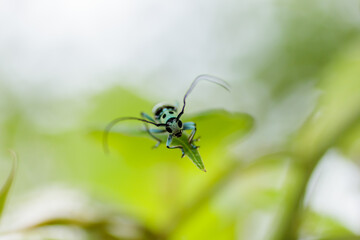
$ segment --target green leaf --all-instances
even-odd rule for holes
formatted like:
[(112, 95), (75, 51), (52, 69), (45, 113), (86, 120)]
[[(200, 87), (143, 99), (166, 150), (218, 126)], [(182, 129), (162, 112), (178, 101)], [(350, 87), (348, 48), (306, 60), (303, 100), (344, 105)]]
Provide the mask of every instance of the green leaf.
[[(190, 143), (188, 141), (189, 136), (190, 135), (184, 134), (179, 138), (173, 138), (171, 146), (180, 145), (183, 147), (186, 156), (188, 156), (191, 161), (201, 170), (205, 172), (207, 172), (206, 171), (205, 167), (198, 150), (197, 149), (192, 147)], [(122, 135), (127, 135), (129, 134), (135, 136), (139, 136), (144, 137), (148, 135), (148, 133), (144, 130), (146, 129), (132, 128), (134, 129), (129, 128), (121, 127), (123, 128), (118, 128), (113, 131), (112, 132), (112, 133)], [(167, 141), (168, 134), (157, 134), (156, 137), (160, 139), (163, 143)], [(137, 150), (136, 148), (132, 150), (135, 156)], [(175, 151), (179, 151), (181, 150), (177, 150)], [(170, 150), (173, 151), (175, 150)]]
[(12, 169), (5, 183), (1, 189), (0, 192), (0, 216), (2, 215), (8, 194), (14, 179), (17, 166), (17, 157), (15, 152), (11, 151), (10, 151), (12, 158), (13, 164)]
[(188, 141), (188, 135), (184, 134), (179, 138), (174, 138), (172, 144), (175, 145), (181, 145), (183, 148), (186, 156), (188, 156), (193, 163), (201, 170), (205, 172), (207, 172), (206, 171), (205, 167), (198, 150), (197, 148), (193, 148), (189, 142)]
[[(224, 147), (220, 144), (225, 140), (233, 140), (246, 133), (253, 127), (253, 118), (247, 114), (241, 113), (230, 113), (224, 110), (213, 110), (211, 111), (207, 111), (193, 116), (186, 119), (186, 121), (192, 121), (196, 123), (198, 128), (201, 133), (202, 141), (201, 139), (202, 146), (206, 146), (206, 150), (217, 149), (219, 150)], [(189, 135), (184, 134), (179, 138), (173, 138), (172, 145), (180, 145), (184, 148), (185, 155), (189, 157), (196, 167), (205, 172), (206, 170), (198, 149), (192, 147), (188, 142)], [(125, 125), (116, 127), (110, 132), (122, 135), (144, 137), (149, 137), (148, 133), (146, 132), (144, 128), (134, 127), (124, 124)], [(155, 135), (163, 142), (166, 142), (168, 135), (167, 133)], [(117, 146), (126, 149), (126, 143), (122, 146)], [(136, 154), (136, 147), (133, 151), (134, 157)]]
[(249, 114), (237, 112), (229, 112), (225, 110), (221, 110), (217, 109), (198, 113), (194, 115), (187, 118), (185, 116), (185, 121), (191, 121), (197, 123), (197, 128), (201, 137), (201, 144), (205, 146), (210, 146), (211, 149), (218, 149), (222, 145), (228, 145), (229, 142), (232, 142), (237, 140), (245, 135), (250, 132), (254, 125), (254, 120)]
[(88, 126), (93, 126), (85, 137), (80, 132), (70, 133), (52, 144), (63, 147), (59, 158), (74, 180), (88, 186), (97, 195), (111, 197), (116, 204), (122, 203), (128, 209), (128, 213), (138, 217), (156, 228), (161, 227), (173, 214), (176, 209), (191, 201), (204, 185), (210, 184), (217, 175), (230, 166), (234, 165), (234, 158), (230, 156), (229, 147), (239, 144), (240, 140), (252, 130), (254, 123), (253, 117), (245, 113), (232, 113), (222, 110), (214, 110), (191, 114), (185, 113), (182, 118), (183, 122), (192, 121), (197, 124), (197, 132), (194, 139), (200, 137), (200, 141), (194, 143), (201, 147), (197, 150), (207, 170), (207, 174), (202, 174), (188, 157), (181, 158), (181, 151), (177, 149), (167, 149), (164, 143), (167, 137), (167, 133), (156, 135), (164, 141), (158, 148), (152, 149), (157, 142), (144, 131), (144, 124), (136, 121), (124, 121), (113, 127), (108, 139), (110, 155), (106, 155), (102, 150), (102, 144), (103, 132), (107, 123), (115, 118), (131, 116), (140, 118), (140, 112), (151, 113), (152, 106), (155, 102), (146, 101), (138, 95), (116, 88), (108, 92), (104, 92), (91, 102), (92, 108), (86, 120)]

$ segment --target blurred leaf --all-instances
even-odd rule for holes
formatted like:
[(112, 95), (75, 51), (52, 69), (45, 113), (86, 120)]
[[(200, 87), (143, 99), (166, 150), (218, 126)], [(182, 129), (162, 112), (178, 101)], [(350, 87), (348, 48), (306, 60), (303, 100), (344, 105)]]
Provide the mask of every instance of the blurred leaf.
[(10, 151), (12, 158), (13, 164), (12, 169), (5, 183), (0, 190), (0, 217), (1, 217), (6, 201), (9, 191), (12, 185), (14, 179), (17, 166), (17, 157), (15, 152), (11, 151)]
[(296, 143), (296, 153), (304, 159), (311, 158), (326, 150), (329, 147), (337, 142), (345, 134), (356, 126), (360, 117), (360, 83), (359, 79), (360, 73), (360, 42), (357, 41), (342, 53), (325, 71), (323, 75), (323, 79), (320, 86), (324, 91), (320, 99), (319, 103), (312, 116), (300, 133)]
[(236, 239), (237, 227), (237, 223), (236, 218), (229, 217), (216, 210), (207, 203), (197, 214), (188, 219), (179, 231), (175, 231), (170, 237), (170, 239), (177, 240), (186, 239), (190, 240), (205, 239)]
[[(197, 124), (198, 134), (200, 131), (202, 145), (201, 149), (205, 149), (207, 151), (215, 151), (225, 147), (223, 142), (232, 140), (232, 141), (249, 132), (253, 125), (253, 118), (247, 114), (241, 113), (230, 113), (224, 110), (213, 110), (197, 114), (187, 118), (186, 121), (191, 121)], [(172, 145), (180, 145), (184, 147), (185, 154), (188, 156), (199, 169), (206, 171), (198, 150), (193, 148), (187, 141), (188, 137), (186, 133), (180, 138), (173, 138), (173, 142)], [(113, 133), (125, 136), (138, 136), (151, 138), (145, 130), (144, 128), (135, 128), (127, 125), (124, 122), (123, 126), (114, 127)], [(132, 148), (127, 145), (135, 143), (129, 142), (130, 138), (120, 142), (116, 139), (117, 142), (112, 144), (122, 153), (128, 149), (134, 149), (129, 153), (136, 157), (137, 149)], [(166, 142), (168, 134), (157, 134), (156, 135), (162, 142)], [(140, 146), (138, 141), (134, 146)], [(170, 152), (175, 150), (166, 150)]]
[[(167, 149), (162, 143), (157, 149), (152, 149), (156, 142), (144, 130), (144, 125), (136, 122), (126, 122), (116, 125), (113, 129), (114, 133), (109, 135), (110, 158), (101, 152), (104, 160), (99, 165), (99, 160), (82, 162), (87, 165), (87, 172), (92, 171), (92, 178), (88, 180), (94, 183), (103, 189), (108, 189), (117, 195), (117, 199), (127, 206), (128, 212), (139, 217), (158, 228), (165, 223), (179, 207), (192, 200), (204, 184), (208, 182), (223, 168), (227, 167), (233, 161), (227, 156), (229, 152), (227, 148), (229, 144), (249, 133), (254, 124), (253, 118), (246, 113), (231, 113), (221, 110), (214, 110), (193, 115), (184, 115), (183, 120), (196, 122), (198, 131), (195, 137), (201, 136), (200, 141), (195, 144), (201, 146), (198, 150), (205, 164), (208, 171), (207, 175), (198, 174), (197, 170), (187, 161), (181, 160), (181, 151), (177, 149)], [(140, 112), (151, 108), (150, 104), (134, 94), (126, 94), (127, 100), (121, 98), (122, 90), (117, 88), (117, 91), (111, 90), (109, 94), (113, 97), (97, 97), (94, 101), (94, 116), (98, 110), (102, 113), (98, 116), (109, 116), (102, 120), (101, 128), (99, 121), (94, 122), (93, 135), (98, 141), (93, 144), (101, 150), (103, 133), (106, 123), (117, 117), (140, 115)], [(158, 135), (164, 141), (167, 135)], [(89, 152), (89, 148), (84, 146), (84, 152)], [(106, 96), (108, 91), (101, 94)], [(85, 159), (79, 155), (77, 158)], [(118, 109), (112, 109), (115, 105)], [(131, 108), (132, 104), (137, 107)], [(93, 154), (89, 157), (93, 158)]]
[(135, 93), (120, 87), (114, 87), (97, 95), (93, 97), (90, 101), (92, 108), (91, 110), (84, 120), (87, 124), (87, 126), (103, 124), (104, 122), (108, 122), (113, 119), (122, 116), (131, 116), (140, 117), (140, 113), (143, 111), (147, 112), (148, 110), (151, 111), (152, 107), (151, 102), (147, 100), (142, 96), (138, 95)]
[[(171, 146), (180, 145), (183, 147), (186, 157), (187, 155), (190, 159), (195, 165), (197, 167), (201, 170), (205, 172), (206, 172), (205, 166), (197, 149), (192, 147), (190, 143), (188, 141), (189, 135), (185, 134), (184, 134), (179, 138), (173, 138)], [(167, 140), (168, 134), (156, 134), (156, 135), (162, 142), (166, 142)], [(135, 131), (133, 130), (134, 135), (135, 135), (145, 136), (149, 134), (144, 130), (142, 131)], [(122, 134), (124, 133), (129, 134), (129, 130), (125, 130), (123, 133), (121, 130), (116, 130), (118, 131), (113, 131), (113, 133)], [(134, 154), (136, 154), (137, 149), (134, 149), (133, 155)], [(172, 151), (181, 151), (180, 149), (176, 150), (176, 149)]]
[(213, 149), (216, 150), (217, 148), (224, 147), (223, 145), (227, 145), (231, 141), (235, 141), (242, 137), (251, 131), (254, 125), (254, 120), (249, 114), (236, 112), (232, 113), (225, 110), (212, 110), (199, 113), (193, 116), (185, 117), (185, 120), (195, 122), (197, 125), (198, 133), (201, 137), (201, 142), (207, 150)]
[(345, 239), (353, 237), (360, 237), (355, 235), (355, 234), (347, 228), (341, 223), (337, 220), (331, 217), (322, 215), (316, 212), (310, 211), (305, 216), (303, 220), (302, 235), (303, 233), (306, 237), (310, 237), (318, 239), (327, 239), (325, 238), (334, 239)]

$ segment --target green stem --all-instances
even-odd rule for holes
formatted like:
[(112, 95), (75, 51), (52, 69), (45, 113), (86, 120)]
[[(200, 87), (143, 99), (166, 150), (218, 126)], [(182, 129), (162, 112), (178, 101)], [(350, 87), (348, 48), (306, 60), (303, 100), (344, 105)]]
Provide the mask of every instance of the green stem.
[(276, 234), (275, 234), (273, 239), (280, 240), (295, 240), (299, 238), (299, 230), (303, 213), (303, 203), (308, 184), (313, 172), (317, 165), (324, 155), (331, 147), (335, 146), (338, 141), (344, 136), (352, 130), (355, 125), (359, 122), (360, 116), (360, 108), (359, 111), (354, 114), (344, 121), (338, 131), (328, 138), (326, 143), (322, 143), (321, 147), (319, 147), (318, 151), (307, 157), (307, 159), (296, 159), (297, 165), (294, 166), (300, 171), (301, 177), (298, 186), (294, 188), (295, 192), (292, 197), (293, 200), (290, 204), (285, 212), (280, 224), (280, 228)]

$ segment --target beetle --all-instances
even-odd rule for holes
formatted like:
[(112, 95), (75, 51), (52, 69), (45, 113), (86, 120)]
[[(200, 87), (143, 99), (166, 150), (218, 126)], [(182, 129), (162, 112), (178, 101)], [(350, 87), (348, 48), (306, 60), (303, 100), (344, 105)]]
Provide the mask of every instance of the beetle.
[[(185, 94), (183, 98), (183, 105), (180, 112), (178, 114), (178, 107), (170, 104), (166, 104), (162, 103), (155, 105), (152, 112), (153, 112), (154, 117), (152, 117), (146, 113), (141, 112), (141, 118), (133, 117), (122, 117), (116, 118), (109, 123), (106, 127), (103, 136), (103, 147), (105, 152), (108, 153), (108, 136), (111, 129), (115, 125), (121, 121), (130, 120), (135, 120), (140, 121), (145, 123), (145, 128), (147, 132), (151, 137), (157, 141), (157, 142), (154, 148), (158, 147), (162, 141), (154, 134), (165, 133), (169, 133), (166, 143), (166, 147), (170, 149), (180, 149), (182, 152), (182, 157), (184, 157), (185, 153), (182, 145), (171, 146), (172, 141), (174, 137), (178, 138), (182, 136), (184, 130), (185, 131), (190, 130), (191, 132), (188, 139), (188, 143), (194, 148), (199, 148), (193, 144), (193, 143), (197, 128), (196, 127), (196, 123), (190, 122), (183, 123), (180, 119), (184, 112), (186, 104), (186, 100), (188, 96), (192, 91), (199, 81), (203, 81), (202, 80), (214, 83), (220, 86), (229, 91), (230, 91), (230, 87), (228, 83), (223, 80), (213, 76), (205, 74), (196, 77)], [(148, 123), (157, 127), (158, 128), (149, 128)]]

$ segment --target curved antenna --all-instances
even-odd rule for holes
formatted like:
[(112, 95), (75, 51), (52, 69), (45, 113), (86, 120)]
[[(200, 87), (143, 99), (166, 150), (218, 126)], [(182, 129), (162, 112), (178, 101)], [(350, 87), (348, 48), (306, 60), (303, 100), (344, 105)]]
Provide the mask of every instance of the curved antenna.
[(126, 120), (136, 120), (151, 124), (152, 124), (158, 127), (162, 126), (166, 126), (166, 124), (160, 124), (143, 119), (134, 117), (119, 117), (121, 118), (116, 118), (109, 123), (106, 127), (103, 136), (103, 148), (105, 153), (107, 154), (109, 153), (108, 144), (108, 136), (110, 131), (112, 127), (118, 123), (118, 122)]
[(192, 91), (199, 81), (204, 80), (214, 83), (220, 86), (229, 91), (230, 91), (230, 86), (228, 83), (221, 79), (210, 75), (204, 74), (203, 75), (199, 75), (199, 76), (195, 78), (191, 85), (185, 94), (183, 100), (183, 106), (181, 112), (178, 114), (177, 119), (178, 120), (179, 120), (183, 113), (186, 105), (186, 99), (187, 97)]

